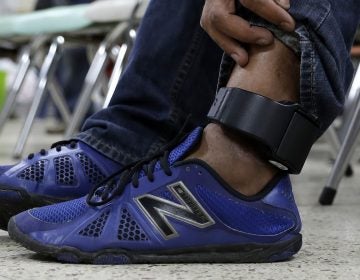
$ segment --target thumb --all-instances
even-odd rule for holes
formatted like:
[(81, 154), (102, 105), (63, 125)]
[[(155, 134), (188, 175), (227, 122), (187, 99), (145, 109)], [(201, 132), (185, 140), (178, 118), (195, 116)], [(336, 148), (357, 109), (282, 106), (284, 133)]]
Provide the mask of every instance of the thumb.
[(274, 0), (277, 4), (286, 10), (290, 9), (290, 0)]

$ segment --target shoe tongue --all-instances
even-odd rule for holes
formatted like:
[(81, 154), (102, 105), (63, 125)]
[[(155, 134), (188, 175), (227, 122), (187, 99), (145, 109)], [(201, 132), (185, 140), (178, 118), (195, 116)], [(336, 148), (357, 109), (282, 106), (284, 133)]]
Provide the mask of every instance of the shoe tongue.
[(168, 159), (168, 160), (171, 166), (172, 165), (176, 162), (184, 158), (198, 143), (201, 138), (203, 130), (200, 126), (194, 130), (175, 148), (170, 152)]
[[(169, 153), (168, 160), (170, 166), (176, 162), (181, 160), (198, 144), (201, 138), (203, 132), (203, 128), (198, 127), (185, 137), (181, 143)], [(91, 200), (97, 202), (99, 198), (103, 193), (109, 185), (105, 184), (106, 185), (99, 186), (97, 190), (91, 195)], [(154, 172), (161, 170), (161, 165), (159, 161), (154, 166)], [(139, 179), (146, 176), (145, 170), (141, 170), (139, 174)], [(109, 183), (112, 184), (114, 183)]]
[[(169, 153), (168, 161), (169, 161), (170, 166), (172, 165), (176, 162), (183, 159), (197, 144), (200, 140), (202, 135), (203, 130), (200, 126), (194, 130), (175, 148)], [(161, 166), (159, 162), (157, 162), (154, 168), (154, 171), (158, 171), (161, 170)], [(139, 178), (144, 177), (146, 174), (143, 169), (139, 174)]]

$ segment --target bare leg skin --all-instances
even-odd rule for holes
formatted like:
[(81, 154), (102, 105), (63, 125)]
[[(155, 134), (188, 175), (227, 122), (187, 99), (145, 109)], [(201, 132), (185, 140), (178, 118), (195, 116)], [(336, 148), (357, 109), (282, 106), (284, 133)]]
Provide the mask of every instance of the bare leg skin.
[[(231, 132), (222, 126), (217, 124), (209, 124), (204, 131), (203, 137), (199, 146), (195, 152), (187, 158), (198, 158), (206, 162), (219, 173), (219, 174), (229, 185), (242, 194), (247, 196), (251, 196), (260, 192), (263, 188), (276, 174), (278, 170), (259, 155), (256, 147), (252, 141), (243, 136)], [(299, 97), (299, 84), (300, 74), (298, 57), (288, 48), (279, 41), (275, 40), (274, 44), (267, 47), (249, 46), (249, 63), (244, 68), (236, 66), (228, 83), (227, 87), (235, 87), (257, 93), (277, 101), (298, 101)]]

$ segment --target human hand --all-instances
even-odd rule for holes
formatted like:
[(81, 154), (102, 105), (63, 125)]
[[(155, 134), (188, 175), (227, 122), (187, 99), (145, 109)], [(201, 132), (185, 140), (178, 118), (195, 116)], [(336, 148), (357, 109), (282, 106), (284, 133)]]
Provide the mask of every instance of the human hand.
[[(242, 47), (240, 43), (255, 44), (265, 46), (271, 44), (274, 39), (272, 33), (266, 29), (261, 27), (251, 26), (249, 22), (245, 20), (236, 14), (235, 0), (206, 0), (201, 20), (201, 26), (217, 44), (241, 66), (245, 66), (248, 62), (248, 52)], [(243, 7), (244, 7), (266, 20), (276, 25), (285, 31), (290, 32), (295, 30), (295, 21), (287, 11), (290, 7), (290, 0), (239, 0)]]

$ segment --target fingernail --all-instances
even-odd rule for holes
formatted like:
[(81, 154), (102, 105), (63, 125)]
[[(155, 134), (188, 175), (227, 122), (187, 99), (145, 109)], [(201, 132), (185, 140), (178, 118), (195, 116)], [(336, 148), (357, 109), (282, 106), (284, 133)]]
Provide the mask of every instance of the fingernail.
[(283, 30), (288, 31), (292, 31), (293, 27), (289, 22), (281, 22), (279, 25)]
[(276, 0), (277, 3), (285, 9), (289, 9), (290, 7), (290, 2), (286, 0)]
[(240, 66), (243, 66), (247, 64), (247, 59), (244, 57), (240, 57), (238, 54), (234, 53), (230, 55), (232, 58), (236, 63), (237, 64)]
[(240, 60), (239, 56), (238, 55), (234, 53), (235, 54), (232, 54), (230, 55), (233, 60), (237, 63), (239, 64)]
[(268, 45), (272, 42), (271, 41), (267, 39), (263, 38), (260, 39), (256, 41), (258, 42), (255, 42), (259, 45), (264, 45), (262, 46)]
[(246, 65), (248, 63), (248, 59), (247, 55), (243, 54), (245, 55), (240, 55), (236, 53), (234, 53), (230, 55), (233, 60), (240, 66), (242, 67)]

